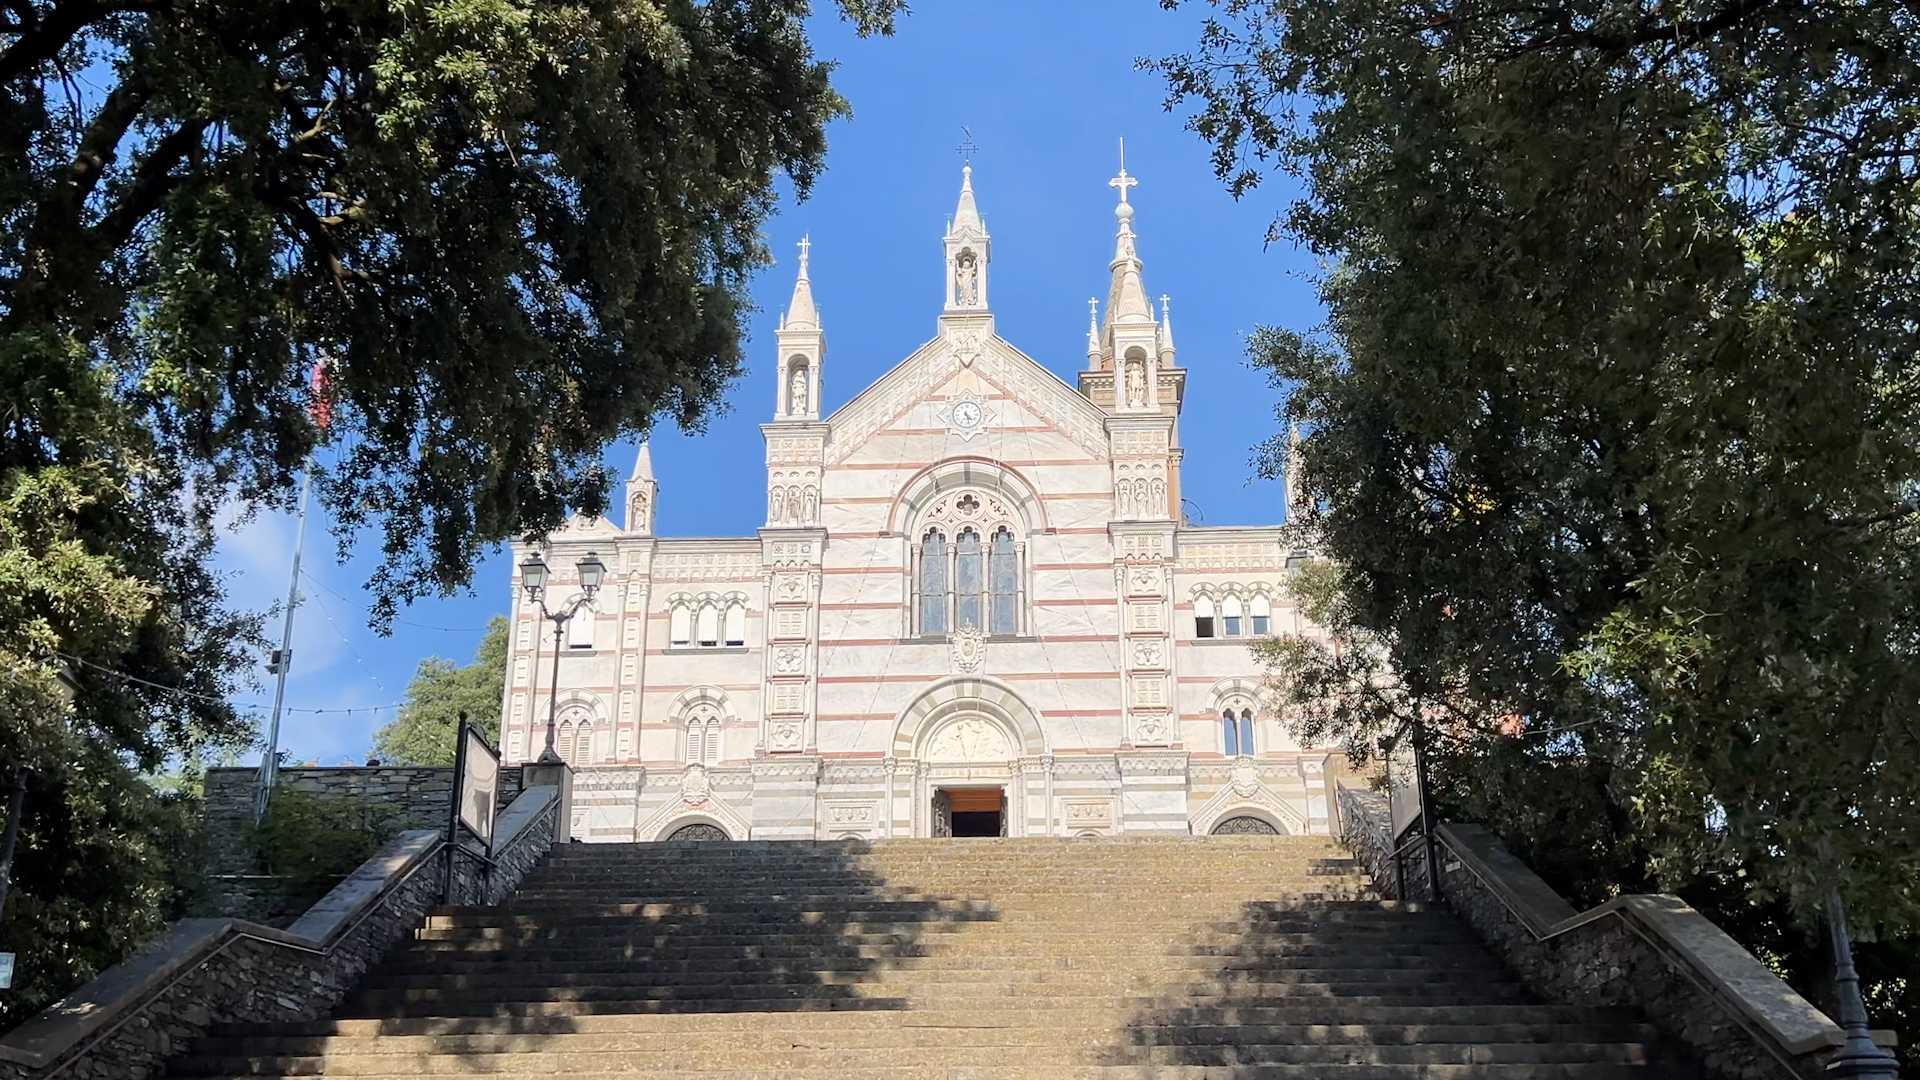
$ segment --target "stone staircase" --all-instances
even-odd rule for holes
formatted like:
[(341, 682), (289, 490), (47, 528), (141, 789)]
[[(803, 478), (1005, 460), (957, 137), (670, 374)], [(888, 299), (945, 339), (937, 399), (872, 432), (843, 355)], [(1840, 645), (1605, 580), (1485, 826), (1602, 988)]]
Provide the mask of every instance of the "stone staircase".
[(557, 1074), (673, 1080), (1247, 1080), (1269, 1078), (1662, 1080), (1694, 1074), (1662, 1052), (1644, 1019), (1621, 1010), (1540, 1005), (1450, 913), (1375, 899), (1358, 867), (1323, 837), (569, 845), (555, 851), (501, 908), (446, 908), (372, 973), (328, 1021), (220, 1027), (174, 1067), (175, 1076), (466, 1077)]

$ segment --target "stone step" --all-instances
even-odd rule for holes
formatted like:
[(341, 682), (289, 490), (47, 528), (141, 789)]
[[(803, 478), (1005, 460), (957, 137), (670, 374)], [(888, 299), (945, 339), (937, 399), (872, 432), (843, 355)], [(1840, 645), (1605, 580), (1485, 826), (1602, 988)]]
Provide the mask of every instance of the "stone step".
[[(303, 1056), (193, 1056), (180, 1063), (175, 1075), (379, 1075), (402, 1071), (425, 1075), (484, 1072), (517, 1074), (628, 1073), (724, 1069), (841, 1069), (893, 1065), (995, 1066), (1005, 1061), (1007, 1047), (970, 1045), (825, 1048), (807, 1044), (777, 1048), (716, 1047), (688, 1049), (624, 1048), (585, 1050), (555, 1048), (495, 1053), (338, 1054)], [(1160, 1066), (1373, 1065), (1461, 1065), (1597, 1063), (1644, 1064), (1650, 1056), (1644, 1043), (1523, 1042), (1519, 1043), (1295, 1043), (1141, 1047), (1114, 1050), (1063, 1039), (1053, 1044), (1023, 1046), (1018, 1053), (1025, 1067), (1135, 1064)]]
[[(649, 1080), (1662, 1080), (1675, 1074), (1657, 1066), (1589, 1063), (1545, 1065), (1519, 1064), (1427, 1065), (1354, 1065), (1332, 1064), (1243, 1066), (1133, 1065), (1107, 1066), (956, 1067), (919, 1065), (898, 1067), (650, 1070), (643, 1072), (575, 1072), (570, 1075), (586, 1080), (645, 1078)], [(502, 1074), (475, 1070), (435, 1074), (456, 1080), (477, 1080)], [(419, 1075), (408, 1070), (366, 1075), (373, 1080), (402, 1080)], [(266, 1074), (232, 1073), (233, 1078)]]
[(541, 959), (537, 953), (515, 958), (515, 962), (444, 954), (429, 958), (403, 953), (381, 965), (374, 974), (380, 977), (419, 976), (478, 976), (511, 973), (526, 976), (607, 973), (652, 974), (750, 972), (774, 967), (820, 971), (871, 970), (881, 964), (926, 971), (958, 972), (1015, 969), (1135, 970), (1145, 972), (1217, 973), (1250, 971), (1463, 970), (1481, 974), (1506, 972), (1494, 957), (1462, 948), (1443, 954), (1403, 952), (1351, 955), (1337, 962), (1326, 957), (1270, 956), (1242, 959), (1223, 968), (1219, 957), (1185, 954), (1141, 955), (1115, 950), (1086, 955), (1064, 955), (1052, 950), (917, 953), (878, 949), (850, 952), (790, 949), (778, 954), (740, 955), (753, 947), (745, 947), (729, 956), (687, 956), (684, 950), (655, 949), (630, 959)]
[[(827, 1032), (790, 1025), (776, 1028), (676, 1031), (489, 1034), (225, 1036), (204, 1039), (195, 1046), (195, 1057), (355, 1055), (525, 1053), (551, 1050), (609, 1052), (780, 1050), (825, 1043), (837, 1049), (973, 1046), (1016, 1047), (1056, 1045), (1063, 1040), (1093, 1040), (1102, 1047), (1123, 1034), (1115, 1026), (1099, 1025), (1077, 1029), (1067, 1025), (984, 1027), (868, 1027)], [(1648, 1024), (1504, 1024), (1292, 1025), (1134, 1028), (1123, 1033), (1136, 1046), (1203, 1047), (1275, 1044), (1322, 1045), (1444, 1043), (1632, 1043), (1653, 1041), (1654, 1029)]]
[[(1048, 1031), (1071, 1025), (1100, 1025), (1112, 1030), (1229, 1031), (1265, 1027), (1343, 1026), (1325, 1018), (1331, 1013), (1353, 1013), (1343, 1007), (1315, 1004), (1284, 1007), (1183, 1009), (1145, 1014), (1103, 1005), (1074, 1012), (1058, 1011), (1048, 1014), (1044, 1026), (1024, 1007), (928, 1009), (905, 1012), (824, 1012), (797, 1019), (781, 1012), (757, 1018), (737, 1013), (647, 1013), (568, 1016), (452, 1017), (333, 1019), (265, 1024), (216, 1024), (210, 1033), (216, 1038), (351, 1037), (442, 1035), (545, 1035), (611, 1033), (657, 1034), (765, 1030), (813, 1033), (920, 1029), (989, 1031), (1033, 1027)], [(1422, 1006), (1377, 1006), (1367, 1010), (1363, 1025), (1420, 1026), (1444, 1022), (1479, 1025), (1633, 1025), (1640, 1021), (1634, 1010), (1612, 1007), (1533, 1004)]]
[(932, 968), (921, 966), (858, 964), (834, 967), (806, 963), (790, 966), (764, 964), (732, 969), (695, 965), (679, 971), (644, 970), (580, 971), (554, 969), (481, 973), (420, 972), (414, 973), (375, 972), (361, 984), (366, 989), (457, 989), (704, 986), (718, 983), (765, 986), (863, 984), (880, 981), (899, 986), (960, 986), (972, 983), (1110, 985), (1169, 987), (1191, 983), (1230, 982), (1237, 987), (1396, 985), (1470, 986), (1490, 980), (1505, 981), (1511, 977), (1493, 965), (1438, 967), (1365, 967), (1229, 970), (1182, 967), (1151, 968), (1132, 965), (1062, 965), (1047, 967), (1021, 963), (978, 968)]

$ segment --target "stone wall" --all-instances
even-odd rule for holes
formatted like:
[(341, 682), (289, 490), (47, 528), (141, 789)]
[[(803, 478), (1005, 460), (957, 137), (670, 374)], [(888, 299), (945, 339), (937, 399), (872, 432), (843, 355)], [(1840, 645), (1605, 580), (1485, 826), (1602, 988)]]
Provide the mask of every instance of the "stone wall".
[[(215, 910), (221, 915), (265, 921), (275, 915), (278, 890), (276, 879), (257, 874), (244, 839), (252, 819), (256, 767), (210, 769), (205, 777), (204, 824)], [(323, 797), (347, 798), (376, 804), (390, 813), (397, 829), (445, 831), (451, 811), (453, 767), (336, 766), (283, 768), (278, 774), (280, 787)], [(502, 768), (497, 809), (503, 812), (521, 793), (521, 768)]]
[[(447, 894), (449, 861), (443, 831), (414, 829), (388, 844), (286, 930), (235, 919), (191, 919), (179, 923), (151, 949), (109, 971), (0, 1039), (0, 1080), (143, 1080), (164, 1075), (167, 1062), (217, 1023), (289, 1021), (318, 1018), (345, 996), (390, 947), (406, 937)], [(501, 817), (495, 865), (477, 892), (455, 876), (455, 901), (490, 902), (511, 891), (555, 841), (560, 801), (556, 788), (540, 787), (526, 793)]]
[[(1436, 830), (1443, 900), (1486, 940), (1531, 990), (1547, 1000), (1567, 1004), (1628, 1006), (1639, 1009), (1716, 1080), (1808, 1080), (1824, 1074), (1824, 1061), (1843, 1038), (1840, 1029), (1713, 923), (1672, 895), (1623, 896), (1580, 914), (1482, 827), (1444, 824)], [(1376, 875), (1390, 865), (1384, 800), (1365, 792), (1342, 791), (1343, 838)], [(1424, 896), (1424, 846), (1416, 845), (1401, 862), (1420, 882), (1408, 881), (1409, 896)]]

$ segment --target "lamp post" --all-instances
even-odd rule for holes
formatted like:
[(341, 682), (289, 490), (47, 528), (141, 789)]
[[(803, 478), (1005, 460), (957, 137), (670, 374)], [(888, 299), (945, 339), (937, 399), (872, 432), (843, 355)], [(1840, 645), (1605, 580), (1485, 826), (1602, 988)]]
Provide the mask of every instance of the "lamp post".
[(604, 581), (606, 568), (593, 552), (589, 552), (575, 565), (582, 593), (559, 610), (549, 610), (544, 599), (548, 568), (537, 551), (530, 553), (520, 567), (523, 588), (529, 601), (537, 607), (540, 616), (554, 624), (555, 654), (549, 699), (549, 711), (544, 748), (538, 760), (542, 765), (562, 762), (555, 745), (559, 657), (563, 646), (564, 627), (581, 608), (590, 603)]
[(1827, 914), (1834, 961), (1840, 1025), (1847, 1034), (1839, 1053), (1825, 1066), (1829, 1075), (1854, 1080), (1898, 1080), (1898, 1061), (1892, 1054), (1873, 1041), (1854, 963), (1846, 921), (1845, 907), (1838, 888), (1832, 888), (1827, 895)]

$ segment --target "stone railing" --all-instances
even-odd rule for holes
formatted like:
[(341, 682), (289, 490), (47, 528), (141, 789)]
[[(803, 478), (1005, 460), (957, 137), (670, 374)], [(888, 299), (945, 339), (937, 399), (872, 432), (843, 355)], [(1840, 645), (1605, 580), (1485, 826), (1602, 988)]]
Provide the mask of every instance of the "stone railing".
[[(1824, 1075), (1824, 1062), (1845, 1037), (1840, 1028), (1716, 925), (1673, 895), (1625, 895), (1579, 913), (1485, 829), (1474, 825), (1442, 825), (1437, 828), (1442, 895), (1447, 905), (1471, 924), (1535, 993), (1557, 1003), (1634, 1006), (1690, 1053), (1717, 1080), (1774, 1080)], [(1386, 828), (1349, 825), (1343, 837), (1368, 867), (1392, 867)], [(1346, 819), (1371, 818), (1378, 796), (1344, 789), (1339, 795)], [(1424, 852), (1417, 844), (1402, 862), (1424, 882)]]
[[(450, 854), (443, 831), (413, 830), (397, 837), (285, 930), (237, 919), (189, 919), (176, 924), (153, 948), (113, 968), (0, 1039), (0, 1080), (143, 1080), (164, 1074), (166, 1059), (185, 1050), (214, 1023), (313, 1019), (337, 1003), (390, 947), (411, 933), (448, 894)], [(454, 869), (451, 896), (456, 901), (490, 903), (508, 894), (555, 841), (563, 800), (559, 787), (535, 787), (520, 795), (497, 823), (494, 858), (482, 881), (462, 881), (463, 871)]]

